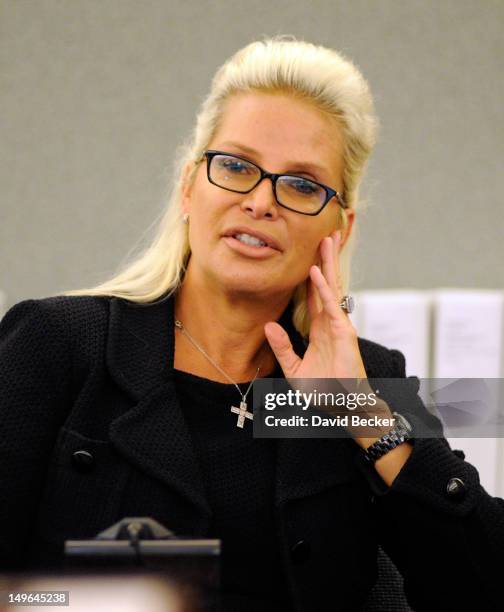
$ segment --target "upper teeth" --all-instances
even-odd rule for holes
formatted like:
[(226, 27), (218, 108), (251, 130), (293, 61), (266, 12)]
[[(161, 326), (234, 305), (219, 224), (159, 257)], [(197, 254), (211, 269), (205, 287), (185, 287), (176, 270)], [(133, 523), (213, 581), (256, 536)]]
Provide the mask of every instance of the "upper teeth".
[(261, 246), (267, 246), (267, 244), (256, 237), (245, 233), (241, 233), (243, 234), (239, 234), (235, 235), (235, 238), (244, 243), (252, 245)]

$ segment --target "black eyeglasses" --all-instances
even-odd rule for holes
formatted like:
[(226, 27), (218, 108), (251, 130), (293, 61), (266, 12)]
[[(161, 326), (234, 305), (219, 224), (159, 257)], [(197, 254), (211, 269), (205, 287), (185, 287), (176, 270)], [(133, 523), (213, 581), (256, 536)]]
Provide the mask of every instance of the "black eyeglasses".
[(301, 176), (286, 174), (269, 173), (243, 157), (214, 150), (206, 150), (200, 160), (207, 159), (207, 175), (209, 182), (225, 190), (240, 193), (249, 193), (265, 178), (270, 178), (276, 201), (280, 206), (301, 214), (313, 216), (318, 215), (334, 196), (342, 208), (347, 208), (348, 206), (340, 194), (332, 188)]

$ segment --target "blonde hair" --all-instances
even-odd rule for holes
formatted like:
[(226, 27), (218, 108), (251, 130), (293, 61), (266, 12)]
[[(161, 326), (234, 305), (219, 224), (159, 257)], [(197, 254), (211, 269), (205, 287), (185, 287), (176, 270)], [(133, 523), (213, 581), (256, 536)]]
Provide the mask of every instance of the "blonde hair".
[[(368, 158), (375, 144), (377, 125), (372, 99), (367, 82), (352, 62), (336, 51), (290, 37), (280, 36), (251, 43), (237, 52), (220, 67), (213, 78), (210, 92), (202, 103), (191, 138), (177, 150), (173, 183), (167, 207), (158, 225), (152, 243), (110, 279), (92, 288), (67, 291), (64, 295), (114, 296), (138, 303), (150, 303), (165, 295), (172, 295), (181, 285), (190, 253), (187, 228), (182, 219), (181, 200), (185, 169), (193, 167), (185, 178), (190, 182), (194, 179), (197, 164), (218, 129), (226, 102), (232, 95), (242, 92), (280, 92), (310, 102), (335, 120), (343, 134), (344, 146), (343, 196), (350, 208), (356, 209), (359, 204), (358, 190)], [(310, 324), (306, 300), (306, 280), (295, 289), (293, 296), (293, 324), (303, 336), (308, 336)], [(355, 238), (353, 233), (341, 252), (342, 279), (344, 290), (348, 290), (351, 257)], [(341, 220), (343, 227), (348, 217), (342, 212)]]

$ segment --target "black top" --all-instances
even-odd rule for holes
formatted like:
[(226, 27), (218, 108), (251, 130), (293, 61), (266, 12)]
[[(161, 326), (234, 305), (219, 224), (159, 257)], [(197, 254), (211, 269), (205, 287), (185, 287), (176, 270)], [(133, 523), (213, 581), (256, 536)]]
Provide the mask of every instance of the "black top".
[[(236, 426), (238, 416), (230, 411), (231, 406), (239, 407), (241, 398), (235, 385), (215, 382), (175, 369), (175, 381), (178, 399), (191, 434), (206, 488), (206, 495), (214, 516), (209, 537), (220, 538), (222, 547), (221, 560), (223, 610), (258, 611), (289, 610), (288, 590), (283, 572), (277, 523), (273, 506), (276, 457), (276, 439), (253, 439), (253, 422), (246, 418), (243, 429)], [(247, 396), (248, 411), (252, 412), (252, 389)], [(238, 385), (244, 394), (247, 389), (248, 383)], [(271, 376), (281, 376), (277, 369)]]
[[(64, 539), (88, 539), (124, 517), (151, 516), (180, 535), (206, 537), (212, 521), (192, 442), (173, 382), (174, 327), (173, 299), (141, 306), (114, 297), (61, 296), (21, 302), (9, 310), (0, 323), (0, 571), (28, 567), (32, 550), (44, 561), (55, 550), (62, 556)], [(276, 498), (284, 564), (301, 612), (326, 612), (331, 606), (348, 611), (365, 600), (376, 579), (377, 542), (381, 544), (403, 575), (411, 607), (418, 611), (445, 610), (502, 610), (502, 568), (504, 564), (504, 500), (492, 497), (480, 486), (477, 470), (450, 449), (446, 439), (416, 438), (412, 454), (389, 489), (352, 441), (306, 438), (276, 440), (277, 458)], [(405, 356), (358, 337), (359, 348), (369, 378), (405, 378)], [(392, 407), (415, 423), (440, 422), (426, 411), (418, 394), (418, 378), (407, 378), (408, 387), (393, 399)], [(82, 449), (94, 455), (93, 471), (83, 473), (72, 457)], [(285, 328), (298, 355), (303, 356), (303, 344), (291, 321)], [(291, 552), (302, 539), (309, 547), (304, 561)], [(241, 441), (250, 430), (235, 429)]]

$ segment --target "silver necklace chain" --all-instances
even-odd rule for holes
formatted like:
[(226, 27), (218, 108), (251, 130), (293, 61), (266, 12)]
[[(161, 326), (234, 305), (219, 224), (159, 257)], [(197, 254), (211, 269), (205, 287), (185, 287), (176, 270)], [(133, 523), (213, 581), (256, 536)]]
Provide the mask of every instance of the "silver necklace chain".
[(214, 367), (228, 379), (237, 389), (242, 399), (239, 408), (232, 406), (231, 408), (231, 412), (238, 414), (237, 427), (243, 428), (245, 418), (253, 419), (253, 414), (247, 411), (247, 406), (246, 399), (249, 392), (260, 371), (262, 363), (259, 366), (254, 377), (250, 383), (245, 393), (243, 394), (237, 383), (214, 361), (189, 333), (180, 320), (175, 319), (175, 326), (180, 329), (182, 333), (186, 336), (196, 349), (200, 351)]

